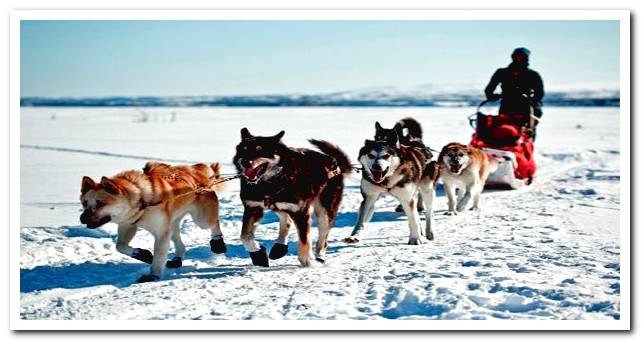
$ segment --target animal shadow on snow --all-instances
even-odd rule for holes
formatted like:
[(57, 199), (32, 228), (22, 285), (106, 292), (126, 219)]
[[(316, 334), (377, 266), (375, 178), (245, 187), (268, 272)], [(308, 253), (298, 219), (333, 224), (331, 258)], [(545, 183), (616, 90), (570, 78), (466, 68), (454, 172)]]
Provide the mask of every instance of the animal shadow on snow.
[[(142, 263), (87, 263), (58, 266), (38, 266), (32, 269), (20, 269), (20, 293), (27, 293), (58, 288), (65, 289), (74, 289), (104, 285), (111, 285), (120, 288), (135, 284), (138, 277), (148, 272), (149, 265)], [(169, 280), (192, 277), (195, 275), (202, 278), (213, 279), (244, 274), (247, 270), (246, 267), (228, 266), (221, 266), (203, 269), (196, 269), (192, 266), (186, 266), (184, 271), (173, 272), (168, 269), (165, 273), (165, 279)]]
[[(25, 293), (58, 288), (67, 289), (75, 289), (103, 285), (112, 285), (120, 288), (135, 284), (138, 277), (146, 273), (149, 269), (149, 264), (122, 262), (98, 263), (85, 262), (81, 264), (72, 264), (56, 266), (49, 265), (39, 266), (29, 269), (20, 269), (20, 292)], [(186, 264), (182, 268), (173, 270), (167, 269), (165, 275), (166, 280), (195, 277), (212, 279), (230, 276), (244, 275), (251, 266), (236, 266), (214, 265), (204, 268), (198, 268), (189, 265), (189, 260), (206, 261), (213, 257), (208, 244), (188, 249), (186, 255)], [(338, 214), (334, 224), (335, 228), (353, 227), (357, 218), (358, 212), (344, 212)], [(383, 212), (379, 211), (374, 213), (371, 222), (398, 221), (403, 221), (407, 218), (402, 214), (390, 211)], [(224, 257), (249, 259), (249, 255), (242, 244), (227, 244), (227, 251)], [(66, 237), (81, 237), (108, 238), (113, 236), (106, 234), (100, 234), (81, 228), (70, 228)], [(261, 224), (278, 223), (278, 217), (272, 212), (266, 212)], [(289, 245), (288, 256), (295, 256), (298, 252), (297, 242), (291, 241)], [(234, 214), (222, 215), (221, 219), (241, 220), (242, 216)], [(257, 240), (269, 250), (273, 246), (274, 240)], [(342, 247), (331, 244), (327, 253), (337, 253)], [(437, 188), (437, 196), (445, 196), (440, 184)], [(283, 269), (286, 265), (275, 267), (273, 270)], [(384, 246), (388, 244), (382, 242), (379, 246)], [(314, 218), (313, 227), (317, 226)], [(169, 260), (174, 255), (168, 254)], [(370, 243), (368, 247), (377, 246)], [(351, 248), (359, 246), (350, 245)]]
[[(59, 288), (66, 289), (75, 289), (103, 285), (112, 285), (120, 288), (135, 284), (138, 277), (145, 274), (149, 271), (149, 264), (134, 262), (120, 262), (98, 263), (86, 262), (79, 264), (71, 264), (55, 266), (51, 265), (38, 266), (31, 269), (20, 269), (20, 292), (25, 293)], [(246, 266), (218, 265), (213, 265), (200, 268), (190, 265), (190, 261), (198, 261), (207, 262), (213, 257), (209, 245), (204, 245), (188, 249), (183, 267), (176, 269), (165, 269), (164, 280), (171, 280), (196, 277), (204, 279), (215, 279), (230, 276), (244, 275), (252, 267), (249, 261)], [(224, 257), (239, 258), (250, 258), (242, 244), (227, 244), (227, 251)], [(297, 255), (297, 243), (293, 242), (289, 247), (288, 255)], [(257, 240), (269, 249), (273, 244), (273, 240)], [(172, 259), (174, 254), (170, 253), (167, 258)]]

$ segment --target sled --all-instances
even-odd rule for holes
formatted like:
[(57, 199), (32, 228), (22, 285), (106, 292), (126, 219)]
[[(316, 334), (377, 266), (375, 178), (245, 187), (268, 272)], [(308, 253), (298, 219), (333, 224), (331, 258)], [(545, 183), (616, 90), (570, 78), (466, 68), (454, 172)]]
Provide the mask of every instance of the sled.
[(536, 126), (536, 117), (529, 112), (524, 113), (510, 114), (500, 112), (496, 115), (487, 115), (481, 112), (481, 107), (489, 101), (484, 101), (477, 107), (477, 112), (468, 118), (471, 126), (475, 129), (470, 145), (480, 149), (489, 156), (499, 161), (498, 169), (490, 174), (486, 182), (486, 187), (493, 188), (503, 188), (516, 189), (531, 184), (536, 170), (536, 165), (533, 157), (534, 147), (531, 127)]

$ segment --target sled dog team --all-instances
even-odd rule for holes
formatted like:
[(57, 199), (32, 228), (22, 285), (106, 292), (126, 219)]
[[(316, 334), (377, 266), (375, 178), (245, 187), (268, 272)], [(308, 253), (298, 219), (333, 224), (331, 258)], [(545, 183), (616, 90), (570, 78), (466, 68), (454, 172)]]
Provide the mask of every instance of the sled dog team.
[[(330, 230), (334, 223), (342, 197), (345, 176), (354, 170), (349, 158), (339, 147), (327, 141), (308, 140), (317, 150), (289, 147), (282, 142), (284, 131), (272, 136), (255, 136), (243, 127), (233, 162), (240, 176), (240, 197), (244, 207), (240, 238), (254, 265), (269, 266), (269, 259), (275, 260), (287, 255), (289, 229), (293, 225), (298, 233), (298, 258), (302, 266), (310, 266), (313, 258), (324, 264)], [(141, 171), (129, 170), (110, 177), (103, 177), (97, 182), (86, 176), (82, 179), (80, 200), (84, 209), (79, 220), (89, 228), (96, 228), (110, 222), (118, 224), (116, 248), (119, 252), (151, 265), (150, 273), (141, 277), (138, 282), (154, 281), (161, 278), (164, 268), (180, 268), (186, 250), (180, 235), (180, 221), (188, 213), (199, 227), (211, 230), (210, 246), (213, 253), (226, 253), (226, 248), (219, 222), (217, 193), (223, 187), (219, 163), (174, 166), (149, 161)], [(475, 148), (458, 143), (451, 143), (443, 147), (436, 161), (422, 139), (421, 125), (413, 118), (405, 118), (388, 130), (376, 122), (374, 139), (365, 141), (357, 156), (362, 169), (361, 192), (363, 196), (355, 226), (350, 236), (343, 240), (348, 243), (359, 243), (366, 225), (373, 216), (376, 201), (385, 193), (397, 198), (407, 216), (410, 231), (408, 244), (417, 245), (434, 238), (432, 220), (436, 181), (440, 179), (444, 184), (448, 202), (448, 216), (462, 212), (472, 199), (472, 210), (478, 210), (480, 195), (488, 175), (497, 168), (497, 161)], [(255, 240), (255, 233), (266, 209), (270, 209), (278, 216), (280, 223), (278, 237), (269, 252)], [(139, 228), (149, 231), (155, 238), (153, 251), (128, 246)], [(312, 214), (317, 220), (318, 237), (312, 251), (311, 225)], [(418, 208), (422, 205), (425, 218), (425, 228), (421, 229)], [(175, 246), (175, 258), (167, 260), (170, 240)]]

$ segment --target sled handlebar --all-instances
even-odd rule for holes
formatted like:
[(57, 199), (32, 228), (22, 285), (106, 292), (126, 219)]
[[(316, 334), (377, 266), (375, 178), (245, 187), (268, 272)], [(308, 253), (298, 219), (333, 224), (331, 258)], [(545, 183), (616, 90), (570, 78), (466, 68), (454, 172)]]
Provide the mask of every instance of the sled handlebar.
[(468, 116), (468, 121), (470, 126), (474, 129), (476, 129), (476, 120), (478, 113), (482, 112), (481, 111), (481, 107), (489, 102), (495, 102), (489, 99), (485, 99), (487, 100), (482, 101), (477, 107), (476, 113), (472, 114), (473, 115)]
[(488, 103), (489, 102), (496, 102), (489, 99), (487, 99), (483, 101), (477, 106), (477, 112), (480, 112), (482, 106)]

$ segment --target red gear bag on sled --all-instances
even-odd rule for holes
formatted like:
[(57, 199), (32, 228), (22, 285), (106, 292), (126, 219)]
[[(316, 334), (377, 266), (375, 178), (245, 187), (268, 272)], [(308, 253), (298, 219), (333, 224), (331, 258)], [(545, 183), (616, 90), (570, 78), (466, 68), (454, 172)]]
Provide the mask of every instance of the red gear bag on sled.
[(489, 176), (486, 185), (491, 186), (517, 188), (531, 183), (536, 170), (536, 165), (533, 158), (534, 146), (532, 138), (531, 121), (533, 116), (529, 113), (518, 113), (514, 114), (500, 113), (496, 115), (485, 115), (479, 110), (487, 101), (480, 103), (476, 114), (469, 116), (470, 124), (475, 130), (470, 145), (480, 149), (487, 154), (500, 160), (498, 169)]

